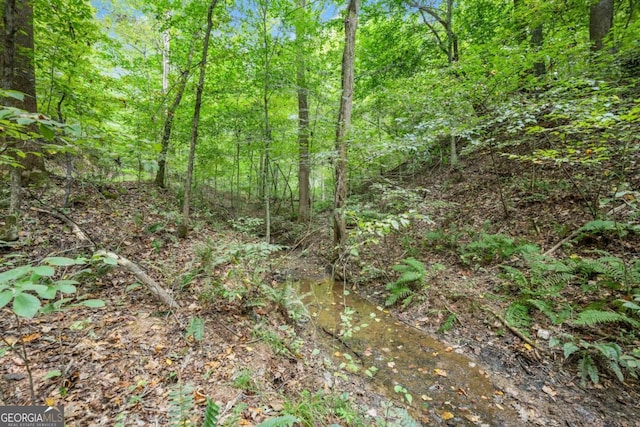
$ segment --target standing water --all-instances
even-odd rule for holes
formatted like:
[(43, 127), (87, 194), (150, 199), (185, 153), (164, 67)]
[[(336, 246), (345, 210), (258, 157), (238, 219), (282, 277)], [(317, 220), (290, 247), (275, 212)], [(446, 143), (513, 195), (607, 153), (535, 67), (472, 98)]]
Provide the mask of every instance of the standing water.
[(305, 300), (317, 329), (322, 331), (317, 336), (325, 336), (328, 341), (340, 341), (344, 352), (355, 355), (354, 360), (360, 359), (363, 365), (362, 370), (374, 366), (377, 370), (372, 380), (372, 385), (388, 397), (396, 400), (401, 399), (410, 404), (410, 412), (417, 418), (425, 420), (430, 425), (475, 426), (514, 426), (522, 424), (516, 413), (506, 403), (502, 405), (503, 393), (492, 385), (487, 375), (465, 356), (456, 353), (441, 342), (416, 329), (397, 321), (384, 310), (349, 292), (345, 292), (343, 285), (329, 281), (319, 282), (303, 282), (300, 286), (300, 294), (306, 294)]

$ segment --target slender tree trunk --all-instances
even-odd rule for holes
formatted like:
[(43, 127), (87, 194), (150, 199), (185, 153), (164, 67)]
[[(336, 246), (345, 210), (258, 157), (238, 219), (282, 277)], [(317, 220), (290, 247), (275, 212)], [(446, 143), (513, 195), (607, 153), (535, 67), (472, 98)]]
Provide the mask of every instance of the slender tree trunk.
[(309, 175), (310, 177), (309, 140), (310, 135), (309, 126), (308, 91), (305, 74), (306, 66), (304, 47), (305, 31), (305, 23), (303, 19), (305, 15), (306, 0), (300, 0), (300, 16), (297, 22), (296, 29), (296, 40), (298, 44), (297, 59), (297, 84), (298, 106), (298, 135), (299, 157), (298, 180), (298, 221), (302, 223), (307, 223), (310, 219), (310, 212), (311, 204)]
[(272, 138), (272, 132), (269, 117), (269, 104), (270, 76), (271, 54), (269, 50), (269, 39), (268, 18), (267, 16), (268, 8), (267, 4), (261, 5), (262, 21), (263, 28), (262, 29), (264, 56), (264, 69), (263, 94), (264, 134), (264, 151), (262, 175), (262, 184), (264, 201), (265, 217), (265, 241), (270, 244), (271, 236), (271, 205), (270, 160), (270, 153)]
[(342, 91), (339, 110), (336, 135), (335, 191), (334, 198), (333, 225), (334, 262), (345, 252), (347, 235), (344, 211), (347, 197), (348, 181), (348, 136), (350, 129), (354, 88), (355, 44), (359, 5), (359, 0), (349, 0), (348, 10), (345, 19), (345, 42), (342, 61)]
[[(544, 39), (543, 32), (543, 25), (541, 24), (532, 29), (531, 40), (531, 45), (537, 53), (542, 47)], [(533, 65), (533, 72), (536, 77), (542, 77), (546, 72), (546, 65), (544, 60), (536, 60)]]
[(185, 183), (185, 188), (183, 208), (183, 220), (179, 227), (178, 231), (179, 237), (185, 238), (188, 234), (190, 219), (190, 208), (191, 186), (194, 168), (195, 153), (198, 135), (198, 128), (206, 70), (209, 40), (213, 25), (212, 16), (214, 7), (216, 6), (218, 0), (212, 0), (207, 11), (207, 24), (203, 46), (202, 59), (200, 65), (200, 72), (198, 84), (196, 90), (196, 97), (193, 120), (187, 172)]
[[(31, 0), (2, 0), (0, 4), (2, 8), (2, 18), (0, 22), (0, 38), (1, 42), (0, 51), (0, 84), (3, 89), (18, 91), (24, 93), (23, 101), (12, 98), (1, 99), (4, 105), (19, 108), (35, 114), (37, 110), (35, 83), (35, 72), (33, 60), (34, 43), (33, 34), (33, 5)], [(18, 239), (19, 234), (22, 179), (21, 175), (23, 168), (13, 166), (10, 171), (10, 187), (11, 195), (8, 215), (5, 220), (6, 226), (5, 235), (0, 238), (9, 241)], [(2, 145), (6, 145), (11, 148), (5, 152), (10, 155), (27, 170), (31, 170), (35, 165), (44, 170), (43, 160), (31, 154), (25, 157), (18, 154), (34, 152), (38, 150), (37, 145), (32, 141), (25, 143), (2, 136)]]
[(590, 23), (589, 27), (590, 39), (592, 43), (592, 49), (596, 51), (602, 49), (605, 38), (613, 26), (614, 8), (614, 0), (597, 0), (590, 6)]
[(192, 43), (189, 53), (186, 67), (181, 76), (176, 92), (174, 100), (167, 110), (165, 118), (164, 128), (161, 143), (161, 150), (158, 161), (158, 170), (156, 174), (155, 181), (156, 185), (163, 189), (166, 185), (165, 179), (167, 158), (170, 140), (175, 113), (180, 105), (189, 76), (192, 63), (193, 45)]

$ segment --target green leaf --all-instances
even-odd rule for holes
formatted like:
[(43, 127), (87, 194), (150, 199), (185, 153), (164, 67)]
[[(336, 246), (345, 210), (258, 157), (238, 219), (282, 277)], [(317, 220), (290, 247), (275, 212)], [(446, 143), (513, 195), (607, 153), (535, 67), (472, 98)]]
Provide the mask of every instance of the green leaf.
[(568, 342), (563, 345), (564, 357), (567, 358), (572, 354), (580, 349), (575, 344), (571, 342)]
[(55, 270), (52, 266), (40, 265), (42, 266), (37, 266), (33, 268), (33, 273), (43, 277), (49, 277), (54, 275), (55, 274)]
[(26, 293), (19, 293), (14, 297), (13, 306), (13, 310), (16, 315), (27, 318), (33, 318), (40, 308), (41, 306), (40, 300), (36, 297), (30, 294)]
[(16, 121), (19, 125), (23, 125), (24, 126), (29, 125), (35, 122), (37, 120), (30, 118), (24, 117), (20, 117), (16, 119)]
[(59, 370), (50, 370), (52, 371), (48, 371), (44, 378), (45, 380), (57, 377), (60, 377), (62, 374), (63, 373)]
[(257, 427), (291, 427), (298, 421), (297, 417), (290, 415), (281, 416), (268, 419), (256, 426)]
[(0, 308), (1, 308), (7, 305), (13, 298), (13, 292), (10, 290), (7, 290), (0, 292)]
[(84, 264), (84, 260), (78, 260), (65, 257), (48, 257), (44, 259), (44, 262), (54, 266), (70, 266), (78, 264)]
[(24, 266), (18, 267), (7, 271), (0, 274), (0, 284), (14, 281), (20, 278), (25, 276), (31, 272), (32, 267), (29, 264)]
[(106, 256), (103, 258), (103, 262), (108, 265), (117, 266), (117, 259), (109, 256)]
[(81, 304), (87, 307), (92, 308), (100, 308), (105, 306), (105, 302), (103, 300), (97, 299), (89, 299), (87, 300), (81, 301), (80, 305)]
[(40, 123), (39, 126), (40, 134), (46, 139), (50, 141), (54, 139), (55, 137), (55, 133), (53, 129), (42, 123)]
[(24, 93), (18, 91), (12, 90), (2, 89), (0, 93), (1, 93), (2, 96), (16, 99), (20, 101), (24, 101)]
[(63, 293), (70, 294), (75, 293), (77, 290), (75, 284), (78, 284), (78, 282), (73, 280), (61, 280), (55, 282), (55, 289)]

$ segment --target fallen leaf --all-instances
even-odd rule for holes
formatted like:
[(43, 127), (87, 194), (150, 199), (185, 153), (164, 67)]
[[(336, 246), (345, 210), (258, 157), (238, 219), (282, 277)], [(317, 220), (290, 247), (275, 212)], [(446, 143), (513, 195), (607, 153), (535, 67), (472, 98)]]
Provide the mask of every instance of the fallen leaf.
[(455, 417), (454, 416), (451, 412), (449, 412), (446, 411), (441, 414), (441, 418), (446, 421), (447, 420), (449, 420)]
[(447, 377), (448, 375), (446, 371), (442, 369), (436, 368), (434, 370), (434, 374), (435, 374), (442, 377)]

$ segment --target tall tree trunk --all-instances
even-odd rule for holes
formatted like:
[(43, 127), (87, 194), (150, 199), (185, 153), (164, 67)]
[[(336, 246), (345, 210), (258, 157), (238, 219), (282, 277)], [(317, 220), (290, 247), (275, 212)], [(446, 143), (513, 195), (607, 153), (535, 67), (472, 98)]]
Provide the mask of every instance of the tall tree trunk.
[(348, 181), (347, 175), (348, 171), (348, 136), (350, 129), (354, 87), (355, 44), (359, 5), (359, 0), (350, 0), (345, 19), (345, 42), (342, 61), (342, 91), (339, 110), (336, 135), (335, 191), (334, 198), (333, 225), (334, 262), (345, 252), (347, 235), (344, 211), (347, 197)]
[(173, 102), (168, 108), (166, 112), (165, 120), (161, 142), (161, 152), (159, 153), (158, 166), (158, 170), (156, 174), (155, 181), (156, 185), (161, 188), (164, 188), (166, 184), (165, 181), (167, 157), (172, 129), (175, 113), (181, 102), (187, 82), (189, 78), (192, 63), (193, 49), (193, 45), (192, 43), (189, 53), (185, 70), (182, 72)]
[(310, 219), (311, 198), (310, 197), (310, 181), (309, 136), (310, 138), (309, 123), (308, 92), (305, 73), (306, 65), (304, 48), (305, 30), (303, 17), (305, 16), (306, 0), (300, 0), (300, 16), (296, 26), (296, 40), (298, 44), (297, 59), (297, 85), (298, 107), (298, 135), (299, 157), (298, 180), (298, 221), (302, 223), (307, 223)]
[(178, 233), (179, 237), (186, 238), (188, 234), (190, 219), (190, 208), (191, 188), (194, 166), (195, 153), (198, 135), (198, 128), (206, 70), (209, 40), (213, 25), (212, 16), (214, 7), (216, 6), (218, 0), (212, 0), (207, 11), (207, 24), (203, 46), (202, 59), (200, 65), (200, 72), (198, 84), (196, 90), (196, 97), (192, 127), (187, 173), (185, 183), (185, 188), (183, 208), (183, 220), (178, 229)]
[[(0, 38), (2, 44), (0, 48), (0, 59), (1, 87), (6, 90), (12, 90), (22, 92), (24, 96), (23, 100), (8, 98), (1, 100), (4, 105), (19, 108), (35, 114), (37, 110), (35, 83), (35, 72), (33, 60), (34, 45), (33, 32), (33, 5), (31, 0), (2, 0), (0, 3), (2, 7), (2, 18), (0, 22)], [(10, 171), (10, 187), (11, 193), (9, 210), (6, 220), (5, 236), (0, 236), (4, 240), (18, 240), (19, 232), (22, 180), (21, 173), (23, 169), (18, 167), (12, 167)], [(16, 162), (22, 165), (27, 170), (31, 170), (37, 163), (43, 169), (43, 160), (33, 155), (21, 156), (17, 154), (37, 151), (37, 145), (33, 142), (26, 143), (1, 136), (1, 147), (9, 146), (7, 153), (15, 158)]]
[(269, 50), (269, 46), (268, 9), (268, 2), (260, 5), (260, 10), (262, 21), (262, 29), (264, 56), (264, 75), (262, 100), (263, 102), (264, 126), (264, 151), (262, 173), (262, 185), (265, 215), (265, 241), (270, 244), (271, 236), (271, 189), (270, 172), (271, 168), (270, 163), (270, 153), (272, 138), (272, 130), (270, 124), (269, 109), (270, 73), (271, 57), (272, 53)]
[[(531, 40), (530, 44), (537, 53), (542, 47), (544, 39), (543, 30), (543, 25), (541, 24), (532, 29)], [(546, 72), (546, 65), (544, 59), (540, 60), (536, 60), (533, 65), (533, 72), (536, 77), (542, 77)]]
[(597, 0), (590, 6), (590, 22), (589, 26), (590, 40), (592, 43), (592, 49), (597, 51), (602, 49), (604, 40), (613, 25), (614, 9), (614, 0)]

